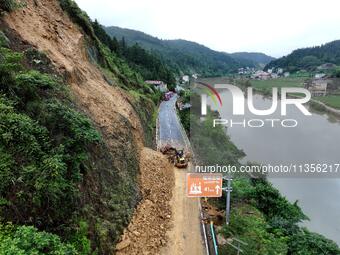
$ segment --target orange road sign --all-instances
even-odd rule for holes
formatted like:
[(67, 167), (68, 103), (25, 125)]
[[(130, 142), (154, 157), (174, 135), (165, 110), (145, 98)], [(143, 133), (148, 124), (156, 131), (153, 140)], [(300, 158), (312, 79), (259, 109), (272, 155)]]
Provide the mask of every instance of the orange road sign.
[(186, 188), (188, 197), (221, 197), (222, 195), (222, 174), (202, 173), (188, 173), (187, 176), (187, 184)]

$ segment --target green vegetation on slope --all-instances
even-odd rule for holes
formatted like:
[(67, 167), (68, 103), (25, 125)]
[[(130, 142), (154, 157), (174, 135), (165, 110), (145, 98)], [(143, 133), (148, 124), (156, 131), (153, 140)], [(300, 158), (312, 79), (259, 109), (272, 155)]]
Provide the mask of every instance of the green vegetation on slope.
[(266, 65), (265, 70), (272, 68), (277, 68), (279, 67), (285, 69), (283, 70), (294, 72), (302, 69), (311, 71), (316, 69), (320, 65), (327, 63), (331, 63), (336, 65), (340, 65), (340, 41), (338, 40), (323, 45), (314, 47), (308, 48), (299, 49), (294, 51), (290, 54), (284, 57), (275, 60)]
[(10, 224), (5, 226), (0, 224), (0, 254), (31, 255), (41, 255), (45, 254), (58, 255), (66, 254), (71, 255), (79, 254), (76, 250), (74, 246), (70, 244), (66, 244), (62, 243), (59, 237), (55, 235), (43, 231), (39, 232), (35, 227), (22, 226), (16, 227)]
[[(13, 245), (9, 247), (1, 246), (0, 254), (89, 254), (93, 252), (100, 254), (111, 254), (124, 228), (128, 225), (132, 212), (138, 201), (139, 195), (137, 183), (138, 167), (138, 154), (133, 139), (133, 127), (122, 115), (119, 122), (125, 125), (125, 130), (116, 130), (117, 142), (109, 147), (87, 117), (81, 113), (73, 103), (63, 79), (54, 72), (51, 61), (42, 53), (30, 48), (21, 54), (1, 46), (0, 57), (0, 174), (2, 182), (0, 186), (0, 223), (3, 229), (11, 228), (11, 231), (3, 231), (0, 238)], [(155, 106), (160, 100), (160, 94), (142, 81), (142, 76), (129, 66), (126, 61), (115, 54), (97, 38), (91, 22), (85, 13), (81, 11), (73, 1), (59, 0), (64, 9), (84, 31), (87, 52), (91, 61), (99, 66), (109, 84), (120, 86), (132, 95), (131, 103), (140, 117), (144, 129), (146, 145), (152, 146), (153, 140), (154, 123), (149, 121), (155, 114)], [(8, 47), (12, 44), (1, 31), (0, 36), (1, 45)]]
[(124, 38), (127, 44), (132, 45), (137, 44), (149, 51), (158, 55), (178, 74), (185, 73), (191, 74), (198, 73), (202, 76), (206, 77), (209, 76), (220, 76), (237, 71), (238, 67), (255, 66), (254, 62), (247, 59), (235, 59), (226, 53), (214, 51), (200, 44), (183, 40), (161, 40), (138, 31), (116, 27), (105, 27), (105, 29), (111, 37), (120, 39)]
[(151, 53), (140, 47), (137, 43), (131, 46), (128, 46), (123, 37), (119, 42), (116, 38), (111, 38), (106, 32), (96, 19), (92, 24), (93, 24), (94, 31), (97, 37), (110, 49), (112, 53), (126, 60), (130, 67), (141, 74), (144, 80), (161, 80), (165, 82), (170, 85), (174, 85), (175, 81), (174, 72), (156, 55)]
[(9, 12), (12, 11), (20, 6), (16, 0), (2, 0), (0, 3), (0, 14), (2, 10), (3, 11)]
[[(246, 254), (262, 255), (263, 254), (281, 254), (298, 255), (302, 254), (335, 255), (340, 254), (340, 250), (334, 242), (316, 233), (313, 233), (304, 228), (299, 226), (300, 221), (307, 219), (296, 203), (291, 204), (283, 197), (279, 193), (269, 182), (260, 179), (238, 178), (233, 181), (231, 220), (229, 226), (224, 225), (220, 232), (225, 238), (229, 238), (236, 237), (249, 244), (241, 246)], [(221, 254), (237, 254), (235, 250), (228, 245), (220, 247)], [(223, 210), (225, 198), (213, 201), (217, 206)]]
[(263, 53), (251, 52), (237, 52), (235, 53), (231, 53), (230, 56), (236, 59), (243, 60), (253, 61), (253, 65), (262, 66), (262, 67), (272, 61), (276, 59)]
[[(100, 135), (92, 126), (91, 122), (82, 114), (76, 111), (67, 98), (65, 88), (60, 80), (33, 70), (26, 70), (21, 64), (22, 54), (14, 52), (6, 48), (0, 48), (0, 168), (1, 183), (0, 188), (0, 218), (2, 222), (12, 222), (16, 224), (28, 224), (51, 231), (72, 235), (75, 230), (67, 229), (62, 224), (73, 224), (76, 228), (78, 221), (76, 213), (79, 200), (79, 184), (85, 171), (85, 163), (88, 159), (88, 148), (101, 141)], [(35, 246), (34, 242), (38, 242), (40, 238), (46, 242), (55, 242), (55, 249), (65, 249), (57, 243), (59, 239), (52, 235), (37, 232), (32, 228), (18, 228), (12, 235), (1, 237), (10, 242), (15, 246), (28, 252), (27, 248)], [(53, 247), (51, 243), (51, 254), (54, 254)], [(4, 250), (9, 247), (2, 246)], [(42, 247), (47, 244), (41, 243)], [(84, 248), (80, 247), (79, 252)]]

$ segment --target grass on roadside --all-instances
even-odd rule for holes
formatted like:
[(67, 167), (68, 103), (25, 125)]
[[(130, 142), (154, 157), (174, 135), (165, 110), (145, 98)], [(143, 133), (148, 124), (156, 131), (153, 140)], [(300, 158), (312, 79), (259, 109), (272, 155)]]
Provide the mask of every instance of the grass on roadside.
[(328, 106), (338, 109), (340, 109), (340, 95), (326, 95), (328, 96), (320, 97), (316, 97), (313, 99), (320, 101), (324, 103)]

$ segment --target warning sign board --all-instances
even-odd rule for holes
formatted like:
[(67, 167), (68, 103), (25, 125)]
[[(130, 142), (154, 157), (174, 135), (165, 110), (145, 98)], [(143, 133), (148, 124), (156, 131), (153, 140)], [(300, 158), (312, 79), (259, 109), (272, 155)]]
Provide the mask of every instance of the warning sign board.
[(187, 186), (186, 188), (188, 197), (221, 197), (222, 195), (222, 174), (200, 173), (188, 173), (187, 176)]

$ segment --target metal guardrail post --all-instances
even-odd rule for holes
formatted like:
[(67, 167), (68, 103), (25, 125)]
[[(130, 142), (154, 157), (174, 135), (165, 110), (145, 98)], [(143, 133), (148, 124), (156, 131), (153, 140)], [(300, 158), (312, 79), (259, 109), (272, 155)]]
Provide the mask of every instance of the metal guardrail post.
[(233, 179), (231, 178), (225, 177), (223, 178), (227, 180), (227, 187), (221, 189), (227, 193), (226, 196), (226, 225), (228, 226), (230, 222), (230, 198), (231, 194), (230, 194), (232, 191), (231, 182)]
[(210, 224), (211, 230), (213, 241), (214, 246), (215, 254), (218, 255), (218, 248), (216, 239), (213, 225), (213, 221), (211, 221)]

